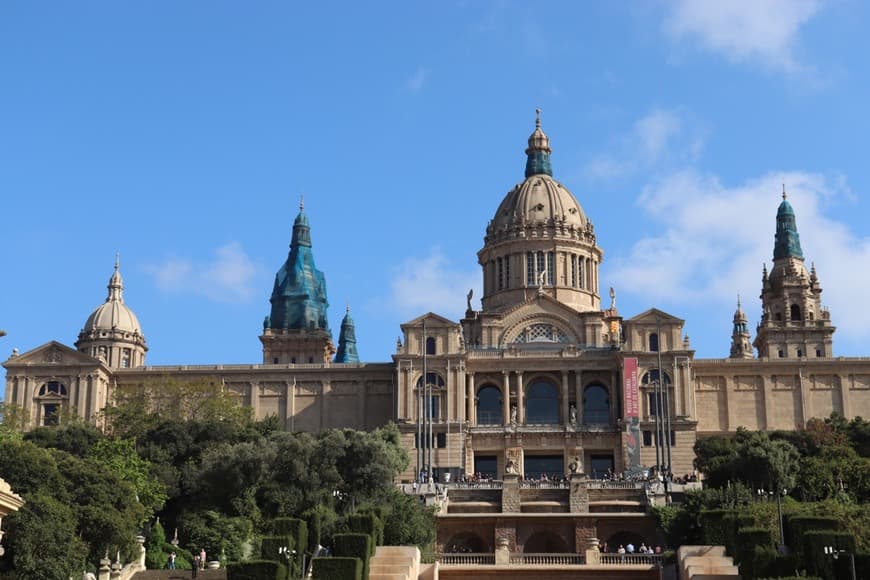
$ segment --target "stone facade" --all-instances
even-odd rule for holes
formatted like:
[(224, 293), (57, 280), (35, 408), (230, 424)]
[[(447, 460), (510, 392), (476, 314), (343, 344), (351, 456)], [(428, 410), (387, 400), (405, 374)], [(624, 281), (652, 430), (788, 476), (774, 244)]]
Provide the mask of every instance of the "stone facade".
[[(762, 272), (762, 317), (753, 343), (740, 303), (735, 313), (728, 359), (696, 359), (680, 318), (654, 308), (625, 319), (617, 309), (613, 289), (602, 299), (599, 267), (604, 255), (592, 222), (571, 192), (553, 177), (550, 142), (539, 120), (528, 142), (525, 179), (504, 197), (485, 229), (484, 245), (477, 254), (484, 282), (478, 311), (469, 292), (465, 316), (456, 322), (430, 312), (401, 325), (401, 337), (390, 362), (358, 363), (353, 322), (347, 313), (336, 349), (326, 319), (326, 277), (314, 265), (310, 226), (302, 210), (296, 218), (287, 261), (279, 268), (262, 333), (263, 359), (259, 365), (147, 366), (147, 347), (138, 320), (123, 300), (123, 285), (118, 262), (111, 277), (107, 301), (90, 315), (73, 348), (53, 341), (7, 359), (6, 401), (22, 409), (31, 426), (57, 423), (68, 413), (99, 425), (101, 409), (112, 404), (119, 390), (168, 378), (178, 382), (211, 381), (221, 385), (259, 418), (274, 415), (290, 430), (316, 431), (331, 427), (371, 429), (391, 421), (398, 423), (413, 462), (402, 478), (409, 481), (431, 468), (433, 477), (479, 474), (501, 480), (507, 470), (518, 478), (564, 475), (575, 457), (590, 480), (634, 466), (668, 465), (677, 474), (692, 472), (692, 447), (698, 437), (734, 432), (739, 426), (763, 430), (799, 428), (810, 418), (837, 412), (846, 417), (870, 416), (870, 359), (834, 357), (832, 314), (821, 307), (821, 282), (814, 267), (807, 271), (799, 241), (795, 212), (784, 195), (776, 216), (773, 265)], [(515, 545), (520, 529), (508, 527), (494, 529), (488, 544), (503, 536)], [(637, 365), (637, 391), (626, 387), (626, 364)], [(571, 541), (584, 549), (588, 534), (575, 531)], [(656, 416), (667, 417), (667, 426), (659, 427)]]

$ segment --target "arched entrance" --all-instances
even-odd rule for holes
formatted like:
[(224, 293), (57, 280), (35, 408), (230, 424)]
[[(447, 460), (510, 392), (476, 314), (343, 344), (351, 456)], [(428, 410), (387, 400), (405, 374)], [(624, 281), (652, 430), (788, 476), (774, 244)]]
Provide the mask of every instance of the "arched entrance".
[(453, 536), (445, 543), (444, 548), (445, 553), (488, 553), (493, 551), (488, 548), (487, 543), (477, 534), (472, 532), (463, 532)]
[(572, 551), (569, 547), (567, 542), (560, 536), (554, 532), (545, 530), (536, 532), (529, 537), (524, 546), (524, 553), (530, 554), (533, 553), (537, 554), (546, 553), (571, 553)]
[(644, 544), (649, 547), (655, 538), (644, 538), (639, 534), (635, 532), (626, 530), (622, 530), (612, 535), (606, 540), (607, 544), (607, 548), (609, 552), (617, 552), (620, 546), (627, 547), (631, 543), (634, 547), (635, 554), (638, 551), (640, 546)]

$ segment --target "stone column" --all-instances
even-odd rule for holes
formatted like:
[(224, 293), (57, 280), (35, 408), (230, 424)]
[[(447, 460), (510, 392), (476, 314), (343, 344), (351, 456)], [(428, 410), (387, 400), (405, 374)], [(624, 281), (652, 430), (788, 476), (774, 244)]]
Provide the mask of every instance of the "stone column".
[(467, 409), (466, 414), (466, 419), (470, 425), (476, 425), (475, 402), (475, 396), (474, 373), (466, 373), (467, 388), (466, 405)]
[(521, 511), (520, 490), (520, 478), (519, 474), (513, 473), (505, 473), (503, 477), (502, 502), (502, 513), (518, 513)]
[(260, 419), (259, 412), (259, 401), (260, 387), (259, 383), (255, 381), (251, 381), (249, 384), (249, 391), (250, 405), (252, 410), (252, 414), (254, 419)]
[(852, 412), (852, 408), (849, 389), (850, 390), (849, 379), (848, 375), (838, 375), (840, 386), (840, 390), (842, 413), (844, 418), (849, 419), (853, 418)]
[(506, 537), (500, 537), (497, 541), (497, 545), (495, 551), (495, 565), (510, 565), (510, 560), (509, 539)]
[(511, 405), (510, 400), (509, 375), (508, 371), (503, 371), (503, 384), (502, 388), (503, 410), (503, 425), (510, 425), (510, 409)]
[(331, 385), (329, 381), (321, 381), (321, 409), (319, 429), (323, 429), (328, 428), (329, 409), (328, 408), (329, 395), (331, 390)]
[(562, 425), (568, 425), (570, 421), (569, 412), (569, 402), (568, 379), (568, 371), (564, 370), (562, 371), (561, 394), (561, 407)]
[(521, 371), (516, 371), (517, 394), (518, 422), (519, 425), (525, 424), (526, 420), (525, 397), (524, 393), (523, 372)]
[(600, 565), (600, 556), (599, 541), (597, 537), (593, 537), (588, 539), (587, 547), (585, 553), (585, 561), (586, 565)]
[(589, 511), (589, 501), (587, 485), (587, 475), (580, 470), (579, 472), (570, 474), (569, 479), (570, 488), (569, 495), (569, 507), (570, 513), (584, 513)]
[(583, 424), (583, 407), (582, 384), (582, 371), (578, 370), (575, 373), (575, 397), (578, 421), (578, 426)]

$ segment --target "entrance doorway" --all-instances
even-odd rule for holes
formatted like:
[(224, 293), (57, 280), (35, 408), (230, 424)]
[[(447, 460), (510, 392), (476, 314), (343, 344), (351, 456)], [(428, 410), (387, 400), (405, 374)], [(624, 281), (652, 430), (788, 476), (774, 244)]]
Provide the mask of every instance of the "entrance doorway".
[(487, 478), (496, 479), (497, 471), (497, 457), (494, 455), (484, 455), (486, 456), (476, 455), (474, 459), (474, 469), (475, 473)]

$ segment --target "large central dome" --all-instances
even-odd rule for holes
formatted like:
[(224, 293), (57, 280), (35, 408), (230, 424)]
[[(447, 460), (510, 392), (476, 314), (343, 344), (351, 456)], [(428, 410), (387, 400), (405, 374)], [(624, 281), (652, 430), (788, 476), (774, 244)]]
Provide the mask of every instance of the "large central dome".
[(596, 311), (600, 309), (598, 289), (598, 269), (603, 253), (597, 245), (593, 226), (573, 194), (552, 176), (550, 140), (542, 128), (539, 109), (535, 129), (528, 140), (525, 180), (514, 187), (503, 199), (487, 227), (484, 246), (477, 255), (484, 270), (483, 310), (493, 309), (500, 310), (542, 294), (546, 294), (579, 311)]

